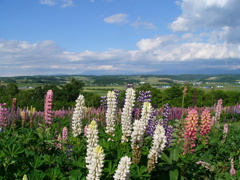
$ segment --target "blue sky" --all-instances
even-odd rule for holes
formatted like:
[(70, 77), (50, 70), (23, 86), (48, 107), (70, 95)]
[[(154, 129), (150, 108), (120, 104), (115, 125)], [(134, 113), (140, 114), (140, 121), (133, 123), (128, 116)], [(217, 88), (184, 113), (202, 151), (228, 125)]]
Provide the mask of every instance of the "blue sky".
[(169, 74), (208, 73), (240, 73), (240, 15), (239, 11), (240, 5), (239, 0), (153, 0), (0, 0), (0, 76), (39, 75), (63, 74)]

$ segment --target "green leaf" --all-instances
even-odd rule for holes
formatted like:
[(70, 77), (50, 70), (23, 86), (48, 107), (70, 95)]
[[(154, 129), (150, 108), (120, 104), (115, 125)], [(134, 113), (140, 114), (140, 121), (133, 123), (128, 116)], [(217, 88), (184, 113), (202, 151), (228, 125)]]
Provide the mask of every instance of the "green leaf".
[(204, 146), (202, 145), (203, 144), (199, 145), (195, 148), (195, 152), (200, 151), (202, 149), (203, 149)]
[(172, 160), (164, 153), (162, 153), (161, 158), (163, 160), (168, 164), (172, 164)]
[(171, 161), (176, 161), (174, 162), (178, 161), (179, 157), (179, 151), (178, 147), (172, 147), (170, 151), (170, 157)]
[(42, 158), (38, 156), (34, 156), (34, 161), (31, 163), (30, 164), (32, 165), (33, 169), (37, 169), (39, 167), (43, 164)]
[(179, 175), (179, 172), (177, 168), (173, 168), (175, 169), (171, 169), (169, 172), (169, 174), (170, 180), (177, 180)]

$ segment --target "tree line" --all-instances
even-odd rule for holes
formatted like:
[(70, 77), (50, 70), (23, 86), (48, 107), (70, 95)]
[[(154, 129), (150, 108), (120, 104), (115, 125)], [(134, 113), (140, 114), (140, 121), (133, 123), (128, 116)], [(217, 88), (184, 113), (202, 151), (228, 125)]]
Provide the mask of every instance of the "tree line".
[[(6, 103), (8, 108), (11, 106), (11, 102), (13, 98), (17, 98), (17, 106), (21, 108), (33, 106), (39, 111), (43, 111), (46, 92), (51, 89), (54, 94), (54, 104), (53, 109), (56, 110), (75, 106), (75, 101), (80, 94), (84, 95), (85, 99), (85, 103), (87, 107), (99, 107), (100, 103), (100, 95), (82, 91), (85, 85), (83, 81), (77, 80), (73, 78), (70, 82), (64, 85), (48, 84), (43, 86), (39, 86), (33, 89), (25, 90), (18, 89), (17, 85), (13, 83), (10, 83), (6, 85), (0, 85), (0, 103)], [(159, 108), (167, 103), (171, 106), (178, 107), (182, 107), (183, 99), (183, 89), (187, 87), (187, 92), (184, 98), (184, 107), (195, 107), (193, 106), (201, 107), (205, 106), (208, 107), (213, 106), (219, 99), (223, 99), (223, 106), (231, 106), (235, 105), (240, 102), (240, 92), (236, 91), (228, 91), (218, 90), (212, 89), (208, 91), (205, 91), (199, 88), (195, 88), (190, 86), (175, 86), (162, 90), (152, 86), (149, 84), (145, 84), (136, 89), (136, 97), (139, 91), (151, 91), (152, 99), (152, 105)], [(122, 101), (125, 97), (125, 91), (121, 91), (119, 96), (120, 107), (122, 107), (124, 102)]]

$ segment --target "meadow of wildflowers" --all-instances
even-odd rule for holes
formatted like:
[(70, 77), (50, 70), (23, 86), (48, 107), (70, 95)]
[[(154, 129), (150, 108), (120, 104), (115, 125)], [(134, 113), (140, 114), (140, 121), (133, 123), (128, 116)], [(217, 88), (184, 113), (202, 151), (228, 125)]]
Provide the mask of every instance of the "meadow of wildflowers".
[[(224, 107), (221, 99), (212, 107), (172, 107), (169, 103), (160, 108), (155, 108), (151, 103), (151, 91), (136, 92), (132, 86), (128, 86), (125, 92), (124, 105), (120, 109), (118, 98), (119, 91), (109, 91), (106, 96), (102, 98), (100, 108), (85, 107), (84, 96), (80, 94), (76, 101), (75, 107), (53, 111), (54, 101), (54, 93), (51, 89), (46, 93), (44, 111), (36, 111), (33, 107), (21, 109), (17, 107), (17, 99), (13, 99), (11, 107), (7, 109), (5, 103), (0, 103), (0, 180), (19, 179), (37, 180), (46, 179), (97, 180), (104, 179), (125, 180), (130, 179), (137, 180), (144, 179), (149, 180), (162, 179), (166, 180), (183, 179), (237, 179), (240, 175), (240, 123), (239, 119), (240, 105)], [(183, 97), (183, 103), (187, 92), (184, 88)]]

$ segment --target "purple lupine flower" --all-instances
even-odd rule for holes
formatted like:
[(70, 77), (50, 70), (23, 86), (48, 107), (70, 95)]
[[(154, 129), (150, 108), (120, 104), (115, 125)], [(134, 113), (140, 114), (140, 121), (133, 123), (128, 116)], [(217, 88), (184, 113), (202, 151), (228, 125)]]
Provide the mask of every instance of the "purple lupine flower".
[(107, 97), (105, 96), (101, 96), (100, 99), (100, 107), (104, 109), (107, 109)]
[(151, 93), (153, 92), (149, 91), (139, 91), (138, 95), (139, 93), (139, 95), (137, 99), (137, 103), (138, 101), (140, 103), (140, 107), (142, 107), (143, 103), (146, 102), (151, 102), (151, 97), (152, 97)]
[(151, 136), (153, 136), (154, 132), (156, 128), (156, 124), (157, 125), (159, 121), (156, 119), (157, 113), (156, 109), (153, 109), (150, 116), (149, 121), (148, 119), (148, 124), (146, 132), (148, 134)]
[[(112, 90), (115, 92), (116, 100), (116, 107), (119, 108), (120, 108), (120, 100), (119, 102), (120, 91), (118, 90)], [(117, 112), (117, 109), (116, 110)]]
[(127, 84), (127, 88), (133, 88), (133, 84)]
[(44, 114), (45, 124), (52, 124), (53, 119), (52, 118), (52, 108), (53, 98), (53, 94), (52, 90), (48, 90), (47, 95), (46, 93), (45, 103)]
[(163, 120), (161, 124), (163, 127), (165, 131), (165, 133), (167, 140), (166, 144), (167, 146), (171, 146), (172, 135), (173, 131), (173, 127), (168, 125), (170, 112), (170, 108), (168, 103), (164, 105), (164, 108), (162, 116), (163, 116)]

